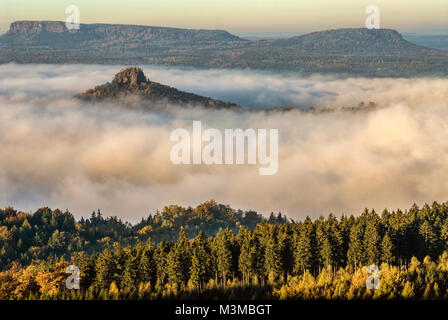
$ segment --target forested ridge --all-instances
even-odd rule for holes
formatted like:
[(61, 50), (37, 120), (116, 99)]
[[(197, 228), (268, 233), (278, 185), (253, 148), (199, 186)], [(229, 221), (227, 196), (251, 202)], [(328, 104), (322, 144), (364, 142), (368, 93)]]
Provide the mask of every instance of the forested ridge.
[(217, 204), (213, 199), (203, 203), (194, 208), (175, 205), (165, 206), (162, 210), (149, 215), (138, 223), (133, 225), (114, 216), (105, 218), (99, 209), (91, 213), (89, 218), (76, 221), (72, 213), (67, 210), (63, 211), (58, 209), (52, 210), (47, 207), (41, 208), (32, 214), (18, 211), (11, 207), (0, 209), (0, 270), (8, 268), (14, 261), (24, 265), (37, 261), (63, 257), (68, 260), (74, 252), (83, 251), (89, 254), (94, 254), (105, 249), (111, 249), (119, 243), (123, 246), (134, 245), (139, 241), (146, 243), (150, 239), (155, 242), (166, 241), (176, 241), (180, 231), (184, 231), (188, 238), (193, 238), (202, 230), (208, 236), (214, 236), (219, 231), (228, 228), (236, 233), (241, 225), (253, 230), (262, 220), (271, 223), (286, 223), (286, 217), (280, 214), (273, 215), (267, 220), (261, 215), (253, 211), (234, 210), (227, 205)]
[[(367, 209), (358, 216), (337, 216), (331, 215), (313, 220), (308, 217), (298, 222), (273, 214), (267, 219), (252, 211), (244, 212), (219, 204), (212, 200), (204, 203), (195, 208), (167, 207), (133, 226), (116, 218), (103, 218), (100, 212), (76, 222), (71, 213), (43, 208), (31, 214), (16, 211), (10, 207), (0, 211), (0, 251), (3, 270), (0, 274), (0, 299), (148, 299), (171, 298), (215, 298), (226, 299), (253, 298), (294, 299), (448, 298), (448, 203), (425, 205), (420, 208), (414, 204), (409, 210), (384, 211), (380, 214)], [(69, 290), (65, 288), (66, 266), (73, 264), (80, 268), (81, 290)], [(380, 266), (380, 287), (375, 290), (366, 288), (366, 266), (372, 264)]]
[(64, 22), (52, 21), (17, 21), (12, 23), (7, 33), (0, 36), (0, 63), (76, 63), (117, 65), (130, 64), (144, 65), (151, 64), (170, 66), (184, 66), (206, 68), (246, 68), (275, 71), (300, 72), (303, 76), (317, 73), (372, 77), (403, 77), (446, 76), (448, 72), (448, 55), (445, 51), (431, 49), (419, 46), (405, 40), (397, 31), (388, 29), (347, 28), (314, 32), (290, 38), (273, 40), (245, 40), (221, 30), (195, 30), (145, 26), (125, 25), (81, 24), (79, 30), (68, 30)]

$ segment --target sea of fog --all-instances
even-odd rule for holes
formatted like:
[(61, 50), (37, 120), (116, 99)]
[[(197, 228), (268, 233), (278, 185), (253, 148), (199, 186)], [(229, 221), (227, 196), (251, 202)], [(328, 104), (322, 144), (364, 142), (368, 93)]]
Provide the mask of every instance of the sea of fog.
[[(295, 219), (332, 213), (358, 214), (366, 207), (380, 211), (385, 208), (407, 208), (413, 204), (447, 200), (448, 176), (448, 79), (432, 78), (406, 79), (385, 79), (341, 78), (326, 76), (300, 77), (245, 70), (203, 70), (142, 66), (149, 79), (187, 91), (256, 108), (277, 106), (316, 107), (331, 107), (337, 110), (330, 113), (289, 112), (285, 113), (239, 112), (220, 110), (185, 109), (174, 105), (166, 106), (170, 114), (127, 109), (117, 105), (93, 105), (73, 99), (73, 95), (111, 80), (121, 67), (89, 65), (0, 65), (0, 206), (12, 205), (21, 210), (33, 211), (42, 206), (71, 210), (77, 217), (88, 215), (99, 207), (105, 215), (115, 215), (134, 222), (167, 204), (195, 205), (212, 198), (235, 208), (252, 209), (267, 214), (280, 211)], [(277, 175), (259, 176), (258, 165), (172, 165), (169, 156), (173, 144), (168, 137), (175, 128), (191, 129), (193, 120), (200, 120), (204, 126), (211, 128), (279, 128), (279, 165)], [(375, 101), (380, 108), (370, 112), (336, 111), (343, 107), (356, 106), (361, 101)]]

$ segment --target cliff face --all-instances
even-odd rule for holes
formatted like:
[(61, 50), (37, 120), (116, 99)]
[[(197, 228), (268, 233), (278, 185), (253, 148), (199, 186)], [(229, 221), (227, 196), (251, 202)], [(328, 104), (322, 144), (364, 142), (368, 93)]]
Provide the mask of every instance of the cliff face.
[(43, 32), (62, 32), (67, 31), (64, 22), (50, 21), (19, 21), (11, 23), (10, 28), (8, 31), (8, 34), (37, 34)]
[(80, 24), (79, 30), (67, 30), (64, 22), (56, 21), (18, 21), (11, 23), (8, 34), (13, 35), (31, 36), (42, 33), (72, 33), (74, 32), (89, 38), (93, 35), (99, 40), (104, 38), (109, 39), (113, 39), (126, 36), (128, 40), (137, 39), (141, 40), (143, 39), (162, 40), (167, 41), (171, 40), (192, 41), (235, 41), (242, 40), (238, 37), (233, 35), (226, 31), (222, 30), (186, 29), (132, 25), (106, 24)]
[(132, 88), (136, 87), (142, 83), (147, 82), (148, 82), (145, 75), (144, 76), (143, 70), (137, 67), (129, 67), (125, 69), (124, 69), (115, 75), (113, 81), (117, 83), (119, 86), (124, 87)]

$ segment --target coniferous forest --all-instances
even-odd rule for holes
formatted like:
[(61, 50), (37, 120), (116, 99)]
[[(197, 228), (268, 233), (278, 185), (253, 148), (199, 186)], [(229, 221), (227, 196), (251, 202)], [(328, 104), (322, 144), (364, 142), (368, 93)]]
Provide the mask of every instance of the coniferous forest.
[[(448, 203), (416, 206), (403, 210), (377, 212), (367, 209), (358, 215), (336, 217), (332, 214), (312, 220), (308, 217), (301, 221), (293, 221), (280, 214), (273, 214), (267, 219), (255, 212), (236, 210), (211, 200), (192, 208), (169, 206), (134, 225), (122, 221), (114, 217), (104, 218), (100, 211), (92, 213), (90, 218), (76, 221), (71, 212), (42, 208), (31, 214), (17, 211), (10, 207), (0, 210), (0, 299), (301, 299), (448, 299)], [(80, 289), (66, 289), (66, 268), (70, 265), (78, 266), (80, 273)], [(373, 265), (379, 266), (379, 287), (370, 289), (366, 286), (367, 266)]]

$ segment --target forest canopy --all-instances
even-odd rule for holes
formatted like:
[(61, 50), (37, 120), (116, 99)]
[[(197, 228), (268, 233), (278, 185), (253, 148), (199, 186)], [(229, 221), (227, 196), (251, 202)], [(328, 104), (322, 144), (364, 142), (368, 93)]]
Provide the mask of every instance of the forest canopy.
[[(448, 203), (425, 205), (420, 208), (415, 204), (409, 210), (384, 211), (380, 214), (367, 209), (358, 216), (322, 216), (314, 221), (307, 217), (302, 221), (289, 220), (281, 214), (272, 215), (267, 219), (253, 211), (243, 212), (211, 200), (192, 208), (169, 206), (133, 226), (114, 217), (104, 218), (100, 212), (94, 212), (90, 218), (76, 221), (71, 213), (43, 208), (31, 214), (16, 211), (9, 207), (0, 211), (0, 232), (2, 269), (0, 276), (0, 299), (149, 299), (172, 298), (220, 298), (224, 299), (247, 298), (299, 299), (448, 298)], [(80, 269), (80, 290), (65, 289), (66, 267), (72, 263)], [(380, 266), (380, 284), (377, 290), (368, 289), (365, 284), (368, 276), (366, 267), (373, 264)]]

